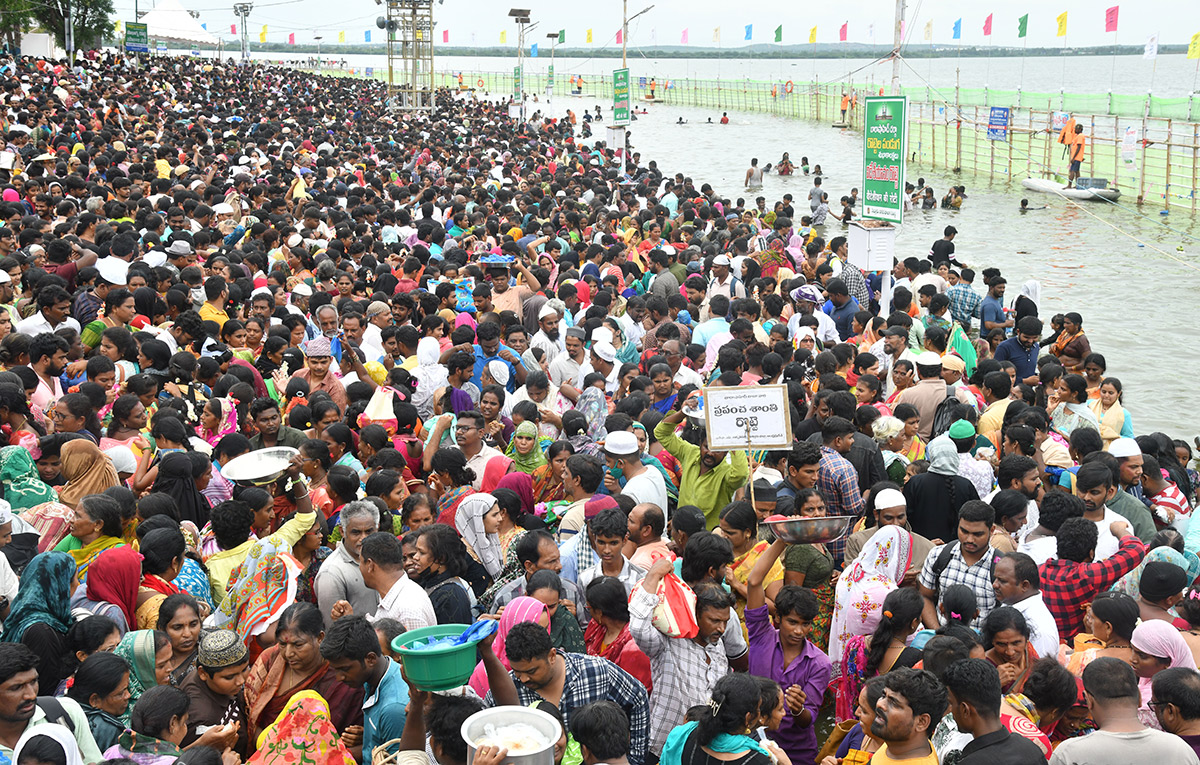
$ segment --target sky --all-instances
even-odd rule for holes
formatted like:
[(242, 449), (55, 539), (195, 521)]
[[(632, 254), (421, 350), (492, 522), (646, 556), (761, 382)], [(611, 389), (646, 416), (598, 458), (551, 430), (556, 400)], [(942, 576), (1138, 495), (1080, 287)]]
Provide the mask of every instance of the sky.
[[(905, 37), (908, 44), (924, 45), (926, 24), (932, 20), (933, 44), (951, 45), (954, 20), (963, 18), (961, 44), (1040, 47), (1087, 46), (1108, 44), (1143, 45), (1151, 34), (1159, 33), (1160, 44), (1186, 44), (1200, 29), (1200, 3), (1193, 0), (1145, 0), (1135, 3), (1112, 0), (1050, 0), (1046, 2), (1000, 2), (949, 0), (907, 0)], [(885, 44), (891, 41), (895, 10), (893, 0), (855, 0), (849, 3), (759, 3), (740, 11), (725, 0), (628, 0), (629, 16), (651, 7), (630, 24), (629, 46), (679, 45), (685, 28), (689, 30), (689, 45), (706, 48), (715, 45), (714, 30), (719, 27), (722, 47), (773, 42), (775, 28), (782, 24), (784, 44), (807, 44), (811, 27), (816, 26), (818, 43), (837, 43), (839, 28), (847, 21), (849, 42)], [(566, 3), (561, 0), (515, 0), (519, 5), (493, 0), (444, 0), (435, 9), (438, 49), (472, 45), (499, 45), (501, 30), (507, 30), (507, 45), (516, 46), (516, 27), (506, 13), (513, 7), (528, 8), (537, 27), (528, 33), (527, 42), (548, 43), (547, 34), (565, 29), (567, 47), (586, 46), (586, 31), (593, 29), (593, 47), (619, 47), (614, 39), (621, 25), (622, 4), (617, 0)], [(255, 3), (249, 19), (252, 44), (265, 23), (269, 42), (285, 42), (293, 32), (297, 43), (311, 42), (314, 35), (323, 35), (325, 44), (336, 43), (342, 30), (347, 43), (362, 42), (367, 28), (376, 42), (382, 39), (374, 22), (384, 9), (369, 0), (334, 5), (327, 0), (266, 0)], [(233, 0), (180, 0), (187, 9), (198, 11), (209, 31), (231, 40), (230, 25), (238, 21), (232, 12)], [(134, 21), (134, 0), (113, 0), (118, 18)], [(1115, 4), (1118, 8), (1118, 33), (1105, 32), (1105, 10)], [(1029, 13), (1028, 37), (1023, 41), (1017, 38), (1017, 18)], [(1064, 11), (1068, 13), (1066, 38), (1057, 37), (1056, 16)], [(988, 13), (994, 13), (992, 37), (984, 37), (983, 26)], [(330, 8), (344, 8), (344, 17), (330, 21)], [(153, 0), (137, 0), (142, 13), (153, 5)], [(752, 42), (745, 42), (745, 25), (752, 25)], [(442, 32), (449, 31), (449, 45), (442, 45)]]

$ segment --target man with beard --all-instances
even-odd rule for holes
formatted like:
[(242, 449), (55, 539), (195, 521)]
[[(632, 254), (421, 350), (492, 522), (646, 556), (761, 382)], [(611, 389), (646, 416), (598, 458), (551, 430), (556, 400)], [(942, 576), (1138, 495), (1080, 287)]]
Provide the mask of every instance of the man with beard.
[(805, 316), (813, 316), (817, 319), (818, 325), (816, 332), (818, 340), (828, 345), (840, 342), (840, 337), (833, 319), (822, 311), (815, 311), (816, 307), (823, 304), (825, 300), (818, 287), (808, 284), (795, 288), (790, 294), (796, 308), (796, 312), (788, 322), (789, 336), (794, 339), (798, 332), (800, 319)]
[[(649, 723), (648, 699), (644, 687), (630, 675), (612, 663), (599, 657), (560, 651), (554, 648), (546, 627), (535, 622), (523, 622), (512, 627), (507, 636), (505, 646), (520, 705), (528, 706), (539, 700), (549, 701), (558, 707), (564, 722), (569, 725), (573, 712), (595, 701), (609, 700), (621, 707), (629, 718), (630, 740), (629, 765), (643, 765), (646, 752)], [(490, 689), (484, 701), (489, 707), (497, 704)]]
[(1034, 459), (1021, 454), (1008, 454), (1000, 462), (997, 468), (997, 488), (982, 498), (986, 502), (990, 502), (1001, 490), (1016, 490), (1028, 499), (1027, 521), (1017, 533), (1018, 541), (1023, 541), (1025, 535), (1038, 525), (1039, 519), (1038, 507), (1043, 493), (1041, 479), (1042, 471)]
[(530, 340), (530, 347), (541, 348), (549, 359), (553, 359), (563, 352), (566, 348), (560, 329), (560, 317), (557, 311), (547, 304), (540, 309), (538, 316), (539, 331)]
[(1132, 532), (1132, 527), (1124, 517), (1107, 507), (1107, 502), (1113, 498), (1117, 490), (1113, 483), (1112, 474), (1108, 467), (1097, 463), (1082, 464), (1076, 474), (1075, 495), (1084, 501), (1084, 518), (1096, 524), (1098, 535), (1095, 551), (1095, 560), (1103, 560), (1114, 554), (1118, 547), (1117, 537), (1109, 530), (1113, 523), (1118, 522), (1126, 525)]
[[(746, 482), (749, 475), (749, 466), (746, 452), (738, 450), (728, 452), (709, 450), (702, 426), (698, 434), (698, 445), (684, 441), (676, 434), (676, 427), (684, 418), (683, 410), (676, 410), (664, 417), (654, 431), (654, 435), (664, 449), (679, 461), (681, 470), (679, 505), (695, 505), (705, 513), (709, 529), (716, 528), (718, 521), (718, 514), (732, 499), (733, 493)], [(687, 407), (694, 406), (695, 393), (691, 395)]]
[(1043, 328), (1042, 322), (1035, 317), (1025, 316), (1018, 322), (1016, 336), (1003, 341), (996, 349), (994, 357), (997, 361), (1011, 361), (1016, 367), (1017, 379), (1027, 385), (1037, 385), (1039, 380), (1037, 362), (1040, 351), (1040, 338)]
[(960, 584), (970, 587), (975, 594), (978, 614), (969, 626), (978, 630), (990, 611), (996, 606), (996, 596), (992, 584), (992, 565), (998, 553), (989, 545), (994, 519), (994, 510), (987, 503), (977, 500), (969, 500), (962, 505), (958, 513), (957, 542), (936, 547), (928, 554), (918, 579), (920, 592), (925, 599), (923, 622), (928, 628), (937, 629), (940, 625), (938, 607), (947, 589), (953, 585)]
[(895, 384), (891, 372), (894, 368), (897, 361), (905, 359), (915, 364), (917, 355), (910, 350), (908, 344), (908, 330), (901, 326), (891, 326), (882, 332), (883, 354), (881, 361), (880, 379), (884, 381), (885, 391), (889, 396), (895, 389)]
[(62, 397), (63, 392), (59, 377), (65, 368), (70, 347), (66, 340), (52, 333), (43, 333), (34, 337), (30, 344), (29, 353), (30, 365), (38, 378), (38, 385), (32, 397), (32, 403), (46, 412), (52, 403)]
[(6, 759), (16, 760), (14, 750), (18, 742), (27, 731), (49, 723), (63, 723), (70, 731), (79, 747), (79, 751), (85, 762), (99, 762), (103, 759), (94, 739), (83, 711), (77, 702), (65, 696), (51, 700), (56, 703), (46, 705), (54, 714), (53, 719), (38, 702), (38, 656), (23, 643), (0, 643), (0, 688), (0, 751)]
[(635, 589), (629, 605), (629, 630), (638, 646), (650, 660), (653, 691), (650, 698), (650, 751), (659, 755), (671, 729), (684, 722), (685, 713), (691, 706), (707, 703), (716, 682), (729, 672), (729, 663), (721, 643), (729, 620), (734, 597), (716, 584), (700, 585), (696, 590), (695, 613), (699, 631), (693, 638), (669, 638), (652, 624), (653, 611), (661, 602), (656, 590), (663, 577), (675, 570), (672, 561), (660, 558), (651, 568), (640, 586)]
[(891, 765), (902, 762), (912, 765), (937, 765), (939, 759), (930, 742), (930, 737), (948, 706), (948, 695), (945, 688), (931, 672), (902, 667), (885, 674), (884, 692), (876, 704), (875, 719), (871, 725), (871, 735), (884, 742), (872, 758), (874, 765)]

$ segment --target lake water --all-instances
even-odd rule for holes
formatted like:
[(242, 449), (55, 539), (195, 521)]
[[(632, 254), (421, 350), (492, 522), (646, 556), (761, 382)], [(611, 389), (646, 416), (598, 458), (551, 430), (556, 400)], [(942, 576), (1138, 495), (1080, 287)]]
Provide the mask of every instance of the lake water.
[[(959, 229), (956, 257), (978, 269), (994, 265), (1007, 277), (1009, 303), (1029, 278), (1042, 282), (1042, 319), (1061, 312), (1079, 311), (1094, 350), (1107, 356), (1109, 374), (1121, 379), (1137, 433), (1159, 430), (1190, 441), (1200, 430), (1193, 400), (1195, 380), (1200, 379), (1200, 356), (1195, 352), (1196, 292), (1200, 285), (1200, 223), (1181, 210), (1162, 217), (1157, 207), (1087, 203), (1083, 208), (1025, 190), (1017, 182), (911, 169), (910, 178), (923, 175), (940, 196), (949, 184), (966, 183), (969, 197), (961, 210), (916, 212), (908, 216), (896, 240), (900, 257), (923, 256), (949, 223)], [(824, 187), (835, 200), (862, 181), (862, 136), (824, 126), (760, 114), (735, 114), (729, 126), (702, 124), (720, 115), (709, 110), (654, 107), (630, 127), (634, 148), (668, 174), (681, 172), (731, 198), (742, 194), (741, 183), (751, 157), (776, 163), (784, 150), (795, 160), (805, 154), (826, 172)], [(954, 85), (954, 66), (961, 66), (963, 87), (981, 87), (986, 75), (1009, 88), (1021, 81), (1028, 90), (1056, 90), (1061, 83), (1062, 59), (1027, 58), (1023, 79), (1019, 79), (1019, 58), (914, 60), (912, 66), (939, 86)], [(772, 79), (780, 66), (810, 74), (814, 66), (823, 81), (867, 63), (844, 60), (781, 62), (699, 59), (644, 62), (633, 60), (634, 75), (681, 76), (737, 76)], [(1112, 59), (1101, 57), (1067, 58), (1067, 75), (1075, 92), (1107, 91)], [(1194, 64), (1182, 56), (1159, 57), (1155, 94), (1186, 95), (1191, 88)], [(1118, 57), (1117, 91), (1131, 93), (1148, 91), (1151, 62), (1135, 57)], [(804, 201), (812, 183), (802, 176), (782, 177), (768, 174), (762, 194), (772, 201), (788, 193)], [(440, 57), (437, 70), (511, 71), (513, 59)], [(556, 60), (556, 73), (604, 74), (616, 64), (613, 59)], [(558, 96), (548, 108), (559, 115), (569, 108), (580, 114), (595, 101)], [(349, 56), (350, 66), (383, 66), (383, 57)], [(1021, 214), (1017, 210), (1023, 196), (1044, 209)], [(890, 77), (890, 65), (870, 67), (878, 83)], [(840, 226), (833, 221), (826, 238), (840, 234)], [(917, 84), (907, 71), (901, 83)], [(548, 57), (526, 62), (539, 67)], [(675, 125), (681, 116), (690, 124)]]
[[(1152, 80), (1154, 96), (1185, 97), (1196, 88), (1197, 60), (1189, 60), (1181, 53), (1149, 60), (1136, 56), (1113, 56), (1025, 57), (954, 57), (908, 60), (901, 66), (901, 82), (906, 86), (923, 86), (926, 80), (939, 89), (954, 88), (957, 72), (963, 87), (1029, 90), (1035, 92), (1100, 93), (1136, 94), (1150, 92)], [(633, 77), (731, 79), (811, 81), (815, 75), (824, 83), (852, 75), (853, 82), (891, 83), (891, 61), (876, 63), (871, 59), (796, 59), (644, 58), (631, 49), (627, 60)], [(516, 63), (516, 55), (508, 57), (468, 57), (449, 55), (435, 57), (436, 71), (476, 71), (511, 72)], [(556, 58), (556, 75), (606, 76), (620, 66), (620, 58)], [(386, 67), (386, 55), (355, 54), (335, 57), (354, 67)], [(527, 73), (546, 72), (551, 60), (544, 50), (539, 58), (524, 58)], [(307, 59), (310, 54), (265, 53), (257, 57), (273, 59)], [(327, 60), (336, 56), (322, 55)]]

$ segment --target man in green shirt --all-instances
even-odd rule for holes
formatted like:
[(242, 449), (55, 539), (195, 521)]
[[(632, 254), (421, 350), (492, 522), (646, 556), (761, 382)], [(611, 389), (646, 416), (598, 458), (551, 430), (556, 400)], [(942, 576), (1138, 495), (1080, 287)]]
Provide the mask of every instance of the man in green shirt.
[(746, 453), (740, 450), (730, 452), (728, 461), (724, 451), (714, 451), (707, 448), (705, 436), (701, 427), (700, 447), (686, 442), (675, 433), (676, 426), (685, 419), (683, 412), (677, 410), (664, 417), (654, 431), (655, 438), (681, 465), (681, 475), (678, 505), (695, 505), (704, 512), (708, 529), (717, 527), (719, 513), (731, 500), (736, 490), (747, 482), (749, 475), (749, 465)]
[(284, 425), (279, 404), (270, 398), (264, 397), (253, 400), (250, 412), (253, 421), (259, 432), (250, 438), (251, 450), (279, 446), (298, 448), (308, 440), (303, 431)]

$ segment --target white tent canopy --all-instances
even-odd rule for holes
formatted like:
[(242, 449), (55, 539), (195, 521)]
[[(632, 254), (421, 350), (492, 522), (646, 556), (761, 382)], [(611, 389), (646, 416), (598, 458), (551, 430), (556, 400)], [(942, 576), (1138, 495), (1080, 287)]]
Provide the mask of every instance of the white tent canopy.
[(178, 0), (158, 0), (155, 8), (141, 17), (140, 21), (148, 25), (148, 34), (151, 40), (193, 44), (218, 45), (219, 39), (205, 30), (197, 20), (191, 16)]

